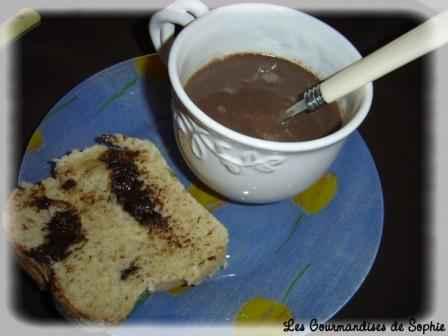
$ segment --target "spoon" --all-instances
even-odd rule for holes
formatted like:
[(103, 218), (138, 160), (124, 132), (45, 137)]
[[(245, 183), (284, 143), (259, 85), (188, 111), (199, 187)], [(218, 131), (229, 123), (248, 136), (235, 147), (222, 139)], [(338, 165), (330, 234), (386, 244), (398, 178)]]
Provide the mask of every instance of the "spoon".
[(13, 41), (17, 39), (37, 26), (41, 22), (41, 17), (39, 13), (33, 9), (29, 8), (24, 8), (17, 13), (14, 17), (8, 19), (0, 25), (0, 47), (4, 46), (8, 43)]
[(445, 11), (427, 21), (405, 34), (367, 56), (350, 65), (318, 84), (306, 90), (303, 94), (303, 98), (288, 109), (281, 117), (281, 122), (284, 123), (289, 119), (305, 111), (312, 111), (325, 104), (331, 103), (363, 86), (368, 83), (373, 81), (441, 46), (448, 42), (448, 11)]

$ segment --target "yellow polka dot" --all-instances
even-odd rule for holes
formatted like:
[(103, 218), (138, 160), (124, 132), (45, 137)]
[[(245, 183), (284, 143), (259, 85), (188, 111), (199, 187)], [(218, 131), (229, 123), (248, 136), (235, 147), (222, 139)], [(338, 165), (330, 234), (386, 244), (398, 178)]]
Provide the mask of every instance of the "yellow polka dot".
[(178, 286), (173, 288), (167, 291), (171, 294), (175, 296), (180, 295), (184, 293), (190, 289), (192, 287), (184, 285), (180, 285)]
[(30, 152), (38, 151), (43, 145), (44, 143), (44, 139), (41, 131), (40, 130), (36, 130), (33, 134), (29, 142), (26, 150)]
[(334, 198), (337, 191), (337, 176), (332, 173), (328, 173), (322, 177), (310, 187), (308, 189), (294, 197), (293, 201), (302, 208), (303, 208), (306, 213), (311, 214), (315, 214), (319, 212), (324, 208), (328, 206), (329, 204)]
[(158, 80), (164, 80), (168, 79), (168, 74), (167, 69), (165, 65), (160, 59), (158, 55), (149, 55), (145, 56), (139, 57), (134, 60), (134, 66), (137, 73), (141, 76), (147, 77), (151, 79)]
[(224, 201), (221, 199), (211, 191), (207, 191), (193, 184), (188, 188), (188, 190), (193, 197), (201, 204), (210, 211), (211, 211), (223, 205)]
[(274, 300), (261, 297), (256, 297), (243, 304), (235, 319), (235, 324), (238, 326), (265, 324), (273, 325), (274, 324), (282, 325), (286, 321), (294, 316), (287, 306)]

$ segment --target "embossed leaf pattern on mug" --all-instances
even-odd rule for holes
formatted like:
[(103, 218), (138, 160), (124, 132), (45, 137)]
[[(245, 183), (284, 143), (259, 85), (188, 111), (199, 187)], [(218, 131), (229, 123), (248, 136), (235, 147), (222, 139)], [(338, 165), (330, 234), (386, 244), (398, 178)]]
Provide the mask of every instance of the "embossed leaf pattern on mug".
[(286, 161), (286, 157), (278, 155), (273, 155), (265, 156), (255, 151), (243, 151), (240, 156), (227, 153), (217, 153), (221, 163), (233, 174), (241, 174), (243, 168), (248, 168), (253, 169), (261, 173), (269, 174), (274, 172), (277, 168)]
[(276, 167), (281, 165), (286, 159), (285, 157), (278, 155), (263, 156), (254, 151), (247, 151), (242, 154), (241, 158), (243, 166), (248, 167), (252, 167), (258, 171), (264, 173), (273, 173)]
[(188, 120), (182, 115), (178, 113), (176, 113), (175, 116), (175, 120), (178, 128), (182, 133), (186, 135), (190, 132), (192, 131), (192, 127)]
[(183, 134), (191, 137), (191, 149), (194, 155), (199, 159), (205, 159), (206, 148), (218, 158), (221, 163), (231, 174), (238, 175), (242, 173), (244, 168), (249, 168), (265, 174), (273, 173), (276, 169), (286, 161), (286, 157), (279, 155), (265, 155), (254, 150), (244, 151), (237, 155), (238, 150), (234, 149), (231, 144), (211, 134), (207, 131), (194, 123), (194, 121), (183, 113), (177, 113), (175, 119), (178, 127)]
[(231, 154), (232, 147), (228, 144), (225, 152), (224, 150), (216, 151), (217, 145), (209, 147), (209, 149), (216, 154), (220, 161), (232, 174), (237, 175), (242, 174), (243, 168), (248, 169), (253, 169), (261, 173), (269, 174), (274, 172), (278, 167), (286, 161), (285, 157), (277, 155), (273, 155), (265, 156), (255, 151), (244, 151), (239, 155)]
[(204, 159), (205, 151), (204, 147), (201, 141), (198, 133), (192, 133), (191, 145), (193, 154), (199, 159)]
[(229, 160), (224, 159), (221, 157), (220, 161), (222, 165), (224, 165), (231, 174), (236, 175), (240, 175), (241, 173), (241, 166), (232, 162)]
[(207, 137), (209, 133), (198, 126), (193, 124), (193, 121), (185, 115), (181, 113), (176, 113), (175, 120), (179, 130), (186, 136), (191, 136), (191, 149), (196, 158), (200, 160), (205, 159), (206, 151), (203, 137)]

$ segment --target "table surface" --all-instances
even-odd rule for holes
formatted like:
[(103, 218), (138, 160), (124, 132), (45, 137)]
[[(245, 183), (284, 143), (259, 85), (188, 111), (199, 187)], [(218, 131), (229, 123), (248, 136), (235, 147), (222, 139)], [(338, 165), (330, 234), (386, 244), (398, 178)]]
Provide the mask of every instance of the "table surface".
[[(430, 229), (428, 217), (429, 193), (427, 173), (431, 150), (428, 139), (431, 110), (428, 103), (431, 86), (431, 56), (426, 56), (375, 82), (373, 106), (360, 131), (368, 145), (378, 168), (384, 193), (385, 209), (384, 234), (378, 255), (371, 271), (359, 290), (341, 311), (333, 319), (375, 319), (388, 320), (417, 318), (430, 309), (430, 291), (429, 284), (430, 264), (427, 246)], [(13, 121), (16, 146), (12, 156), (16, 177), (21, 158), (31, 134), (51, 107), (70, 89), (93, 74), (118, 62), (154, 51), (147, 33), (147, 22), (152, 13), (148, 12), (114, 14), (67, 12), (62, 14), (43, 13), (41, 25), (17, 41), (13, 46), (14, 68), (12, 76), (14, 104)], [(419, 24), (423, 20), (407, 13), (395, 12), (365, 12), (345, 14), (313, 12), (313, 14), (343, 33), (358, 49), (362, 55), (366, 55)], [(30, 278), (13, 262), (12, 271), (15, 276), (12, 291), (12, 307), (20, 318), (36, 323), (57, 322), (63, 320), (54, 308), (49, 293), (39, 291)], [(16, 183), (15, 179), (11, 184), (11, 189)]]

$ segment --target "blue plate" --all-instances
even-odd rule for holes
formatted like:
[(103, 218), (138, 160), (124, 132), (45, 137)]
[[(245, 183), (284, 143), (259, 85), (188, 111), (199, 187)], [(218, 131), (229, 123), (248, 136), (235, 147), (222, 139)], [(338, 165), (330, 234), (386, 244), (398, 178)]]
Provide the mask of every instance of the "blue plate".
[(355, 293), (369, 272), (377, 253), (382, 234), (383, 216), (383, 200), (380, 182), (374, 162), (365, 143), (357, 132), (350, 136), (336, 161), (325, 176), (308, 190), (293, 198), (275, 204), (256, 206), (230, 203), (221, 199), (198, 184), (180, 157), (173, 138), (169, 103), (170, 87), (166, 72), (155, 55), (148, 55), (120, 63), (100, 72), (86, 80), (66, 94), (50, 111), (32, 136), (21, 166), (19, 180), (35, 182), (48, 176), (50, 167), (48, 162), (74, 149), (92, 145), (99, 134), (116, 132), (153, 141), (186, 188), (228, 228), (230, 235), (228, 267), (200, 285), (192, 288), (181, 288), (154, 294), (142, 301), (123, 324), (181, 322), (232, 323), (236, 321), (275, 320), (281, 321), (293, 317), (298, 320), (318, 319), (323, 322), (332, 317)]

